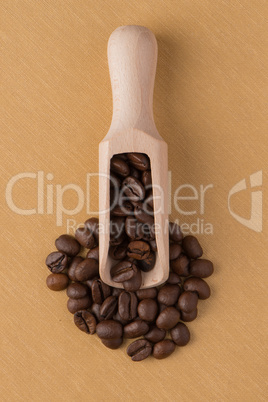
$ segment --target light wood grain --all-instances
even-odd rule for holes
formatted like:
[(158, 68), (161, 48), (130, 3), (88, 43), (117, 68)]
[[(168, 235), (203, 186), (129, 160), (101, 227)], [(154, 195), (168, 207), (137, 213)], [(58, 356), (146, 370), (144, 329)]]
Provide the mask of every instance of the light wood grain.
[(99, 146), (99, 170), (100, 174), (99, 183), (99, 208), (100, 230), (100, 255), (99, 259), (100, 267), (100, 274), (103, 281), (114, 287), (124, 287), (112, 280), (110, 273), (112, 265), (116, 263), (108, 256), (110, 233), (109, 227), (110, 223), (110, 160), (113, 155), (128, 152), (138, 152), (147, 154), (150, 159), (152, 175), (155, 228), (157, 247), (156, 260), (154, 269), (146, 273), (142, 271), (142, 281), (141, 288), (153, 287), (161, 284), (167, 279), (169, 271), (168, 263), (169, 259), (168, 240), (168, 162), (167, 145), (157, 131), (153, 116), (153, 97), (154, 83), (157, 59), (157, 45), (155, 37), (151, 31), (145, 27), (139, 26), (123, 26), (118, 28), (110, 35), (108, 46), (108, 57), (113, 96), (113, 116), (109, 131)]

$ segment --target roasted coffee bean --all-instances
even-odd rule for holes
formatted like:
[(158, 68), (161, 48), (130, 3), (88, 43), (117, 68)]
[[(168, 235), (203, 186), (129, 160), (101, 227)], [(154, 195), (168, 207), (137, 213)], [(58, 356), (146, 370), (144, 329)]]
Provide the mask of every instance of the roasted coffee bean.
[(156, 287), (151, 287), (153, 288), (140, 289), (136, 291), (136, 294), (139, 300), (148, 299), (146, 298), (153, 299), (157, 297), (157, 292), (158, 292)]
[(181, 242), (183, 238), (183, 235), (180, 228), (176, 223), (170, 222), (169, 223), (169, 239), (175, 242)]
[(104, 300), (101, 306), (100, 311), (100, 315), (106, 320), (112, 319), (112, 318), (115, 313), (117, 309), (117, 307), (118, 299), (114, 296), (109, 296), (108, 298)]
[(142, 281), (142, 275), (140, 270), (138, 268), (137, 271), (135, 275), (129, 280), (123, 282), (123, 286), (126, 291), (132, 292), (136, 291), (141, 287)]
[(169, 247), (169, 258), (170, 260), (174, 260), (178, 258), (182, 253), (183, 251), (181, 246), (177, 243), (172, 243)]
[(155, 344), (153, 350), (153, 356), (157, 359), (163, 359), (171, 355), (174, 351), (176, 346), (174, 342), (168, 339), (165, 339)]
[(143, 204), (147, 206), (148, 205), (153, 211), (154, 207), (154, 197), (152, 191), (153, 190), (149, 190), (148, 192), (147, 190), (147, 196), (143, 203)]
[(142, 172), (141, 180), (145, 188), (147, 188), (151, 186), (152, 185), (152, 181), (151, 172), (150, 170), (147, 170)]
[(73, 281), (77, 281), (77, 278), (75, 276), (75, 272), (76, 268), (84, 259), (80, 256), (75, 256), (71, 261), (68, 270), (68, 277)]
[(112, 267), (110, 272), (112, 280), (116, 282), (117, 283), (121, 283), (129, 280), (135, 276), (137, 272), (138, 269), (134, 263), (128, 260), (123, 260)]
[(156, 252), (157, 250), (157, 246), (155, 238), (154, 240), (150, 240), (149, 243), (152, 251)]
[(99, 273), (99, 267), (98, 263), (99, 262), (94, 259), (88, 258), (86, 258), (76, 267), (75, 272), (74, 274), (78, 281), (86, 281), (92, 279), (98, 275)]
[(210, 297), (210, 290), (209, 286), (203, 279), (195, 277), (191, 277), (185, 281), (183, 286), (185, 291), (188, 291), (197, 292), (199, 299), (203, 299), (202, 300), (206, 299)]
[(68, 297), (74, 299), (79, 299), (87, 296), (90, 292), (89, 287), (81, 283), (71, 283), (68, 287), (66, 292)]
[(126, 201), (121, 205), (117, 204), (113, 209), (112, 208), (111, 215), (115, 216), (124, 217), (128, 216), (133, 214), (133, 206), (130, 202)]
[(118, 321), (124, 326), (128, 324), (130, 322), (126, 320), (123, 320), (118, 311), (117, 312), (113, 317), (113, 320)]
[(122, 183), (122, 189), (123, 193), (127, 196), (129, 201), (131, 202), (135, 202), (143, 200), (145, 196), (145, 191), (144, 187), (140, 181), (134, 177), (128, 176)]
[(123, 342), (123, 338), (117, 338), (113, 339), (101, 339), (102, 343), (107, 347), (114, 350), (114, 349), (118, 349), (122, 344)]
[(193, 236), (190, 235), (185, 237), (184, 238), (182, 241), (182, 246), (184, 250), (188, 257), (195, 259), (199, 258), (202, 256), (203, 252), (202, 248), (200, 245), (200, 244), (197, 239)]
[(122, 319), (127, 321), (132, 320), (137, 316), (137, 306), (138, 302), (135, 294), (136, 293), (123, 291), (119, 296), (118, 301), (118, 311)]
[(140, 336), (145, 335), (149, 330), (149, 325), (144, 321), (140, 320), (136, 320), (124, 326), (124, 336), (127, 338), (136, 338)]
[(106, 320), (97, 324), (96, 331), (97, 335), (102, 339), (110, 339), (121, 338), (123, 333), (123, 329), (122, 325), (118, 322), (113, 320)]
[(75, 256), (79, 253), (80, 249), (80, 245), (76, 239), (70, 235), (66, 234), (65, 234), (63, 235), (62, 235), (56, 239), (55, 244), (56, 248), (61, 252), (66, 254), (69, 256)]
[(196, 259), (198, 260), (191, 261), (189, 268), (190, 272), (190, 274), (196, 277), (202, 278), (206, 278), (210, 276), (213, 272), (214, 270), (212, 262), (208, 260), (204, 259)]
[(132, 241), (128, 244), (127, 253), (128, 257), (133, 258), (139, 260), (143, 260), (149, 257), (150, 253), (150, 248), (149, 244), (145, 242), (140, 240), (141, 241)]
[(121, 244), (124, 240), (126, 236), (125, 235), (125, 218), (123, 217), (113, 217), (110, 221), (110, 245), (114, 246), (117, 245)]
[(138, 240), (142, 238), (142, 234), (141, 227), (142, 229), (142, 224), (137, 221), (135, 217), (131, 216), (128, 216), (125, 221), (125, 231), (128, 236), (131, 240)]
[(152, 214), (150, 214), (144, 211), (143, 207), (142, 209), (142, 204), (137, 204), (134, 208), (134, 215), (138, 222), (145, 223), (150, 226), (149, 227), (154, 224), (154, 221), (153, 212), (152, 210)]
[(84, 226), (91, 232), (93, 233), (95, 239), (97, 244), (98, 244), (99, 240), (99, 219), (94, 217), (90, 218), (84, 222)]
[(159, 312), (159, 314), (168, 307), (164, 304), (158, 302)]
[(144, 171), (149, 169), (150, 165), (150, 161), (147, 155), (140, 153), (129, 153), (128, 152), (127, 157), (131, 165), (135, 167), (136, 169)]
[(49, 270), (53, 273), (61, 273), (68, 265), (68, 259), (67, 255), (61, 252), (53, 252), (49, 254), (46, 259), (46, 264)]
[(154, 322), (158, 312), (158, 307), (157, 302), (153, 299), (144, 299), (143, 301), (142, 299), (138, 305), (138, 309), (137, 309), (140, 319), (145, 321), (148, 322)]
[(110, 166), (112, 171), (117, 174), (124, 177), (128, 176), (130, 172), (130, 169), (127, 163), (121, 158), (117, 156), (113, 156), (110, 162)]
[(96, 260), (99, 261), (99, 246), (95, 247), (88, 251), (87, 256), (86, 254), (86, 258), (91, 258)]
[(121, 185), (121, 179), (116, 175), (112, 172), (110, 172), (110, 187), (113, 188), (118, 189), (118, 191)]
[(181, 311), (181, 320), (186, 322), (190, 322), (194, 320), (195, 319), (196, 319), (198, 311), (196, 308), (195, 310), (194, 310), (189, 313), (188, 313)]
[(189, 276), (189, 265), (190, 261), (188, 257), (186, 255), (182, 254), (176, 259), (171, 261), (170, 262), (170, 266), (172, 270), (176, 273), (181, 276)]
[(192, 311), (196, 309), (198, 301), (198, 297), (197, 293), (188, 291), (184, 291), (180, 296), (178, 300), (178, 308), (182, 311), (186, 313), (190, 313)]
[(96, 276), (91, 279), (84, 281), (84, 285), (85, 283), (89, 288), (90, 290), (92, 287), (92, 285), (95, 280), (99, 279), (99, 275)]
[(190, 332), (187, 326), (183, 323), (179, 322), (175, 327), (171, 329), (170, 334), (173, 341), (174, 341), (176, 345), (180, 346), (184, 346), (189, 343), (190, 337)]
[(113, 155), (124, 160), (125, 161), (127, 161), (128, 160), (127, 155), (126, 153), (121, 153), (119, 154)]
[(110, 246), (109, 251), (109, 255), (112, 259), (119, 260), (124, 260), (127, 255), (127, 247), (128, 243), (129, 242), (125, 241), (124, 242), (118, 245), (114, 246)]
[(93, 233), (86, 227), (81, 227), (77, 229), (75, 233), (75, 236), (77, 240), (83, 247), (88, 248), (93, 248), (95, 245), (95, 239)]
[(138, 233), (141, 237), (141, 239), (147, 242), (149, 242), (155, 238), (155, 225), (150, 225), (146, 223), (142, 224), (143, 223), (139, 222), (140, 224), (138, 227)]
[(101, 304), (105, 301), (104, 300), (108, 298), (111, 294), (112, 290), (110, 286), (105, 283), (100, 279), (95, 279), (92, 283), (91, 288), (92, 298), (94, 303)]
[(139, 180), (140, 180), (140, 171), (135, 168), (132, 166), (130, 166), (130, 176), (131, 176)]
[(96, 320), (93, 314), (86, 310), (82, 310), (77, 312), (74, 314), (74, 322), (77, 327), (82, 331), (88, 334), (94, 334), (96, 330), (96, 324), (97, 326)]
[(181, 291), (179, 286), (178, 285), (166, 284), (162, 287), (161, 287), (158, 293), (158, 302), (166, 305), (167, 306), (171, 306), (175, 304), (177, 302)]
[(179, 276), (179, 275), (174, 272), (170, 272), (169, 275), (167, 282), (167, 284), (181, 284), (181, 280)]
[(166, 334), (166, 331), (157, 327), (158, 326), (153, 325), (145, 335), (144, 338), (153, 343), (156, 343), (161, 341), (165, 338)]
[(57, 274), (53, 274), (53, 273), (49, 275), (46, 280), (47, 287), (51, 290), (56, 291), (60, 291), (66, 289), (69, 283), (69, 279), (67, 275), (61, 273)]
[(130, 344), (127, 349), (127, 354), (131, 357), (132, 361), (141, 361), (145, 359), (151, 355), (152, 351), (152, 347), (151, 343), (147, 340), (143, 339), (139, 339)]
[(174, 307), (166, 307), (159, 315), (156, 321), (156, 323), (157, 327), (165, 330), (169, 330), (172, 328), (179, 322), (180, 318), (180, 312)]
[(112, 290), (112, 295), (117, 297), (121, 296), (120, 295), (124, 290), (121, 288), (111, 288)]
[(92, 302), (90, 297), (89, 295), (85, 296), (85, 297), (77, 299), (69, 298), (67, 302), (67, 307), (70, 313), (71, 312), (73, 314), (77, 312), (78, 311), (87, 309), (90, 307)]
[(94, 316), (95, 317), (97, 322), (100, 322), (104, 320), (103, 316), (102, 318), (100, 314), (100, 309), (101, 305), (96, 303), (93, 303), (90, 310), (91, 312)]

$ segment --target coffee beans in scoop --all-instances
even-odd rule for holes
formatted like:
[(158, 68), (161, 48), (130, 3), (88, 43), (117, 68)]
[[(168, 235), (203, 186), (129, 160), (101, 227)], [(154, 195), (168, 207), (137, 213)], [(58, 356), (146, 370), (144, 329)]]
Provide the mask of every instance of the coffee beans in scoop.
[[(127, 215), (111, 215), (118, 225), (128, 229), (121, 233), (117, 232), (116, 238), (111, 235), (110, 255), (115, 262), (111, 270), (111, 277), (115, 282), (123, 284), (124, 289), (110, 287), (101, 280), (99, 275), (98, 220), (92, 217), (86, 221), (83, 228), (77, 230), (74, 237), (67, 235), (60, 236), (55, 243), (56, 249), (45, 260), (50, 273), (47, 278), (47, 287), (54, 291), (66, 290), (68, 311), (72, 313), (76, 327), (85, 334), (92, 335), (96, 333), (103, 345), (111, 349), (118, 349), (126, 339), (132, 339), (127, 348), (127, 355), (134, 361), (141, 361), (148, 358), (163, 359), (173, 354), (177, 347), (184, 347), (190, 340), (190, 332), (186, 323), (192, 321), (197, 317), (199, 300), (206, 300), (210, 295), (210, 288), (205, 279), (213, 273), (212, 261), (202, 258), (203, 252), (198, 240), (193, 236), (184, 236), (176, 223), (169, 223), (170, 273), (168, 279), (163, 285), (141, 290), (141, 276), (153, 268), (157, 246), (154, 239), (147, 241), (139, 227), (147, 224), (151, 225), (151, 221), (146, 223), (124, 212)], [(129, 206), (117, 204), (122, 209), (135, 210), (136, 202), (141, 203), (148, 192), (139, 187), (151, 182), (149, 169), (150, 165), (149, 159), (139, 154), (125, 154), (115, 158), (111, 166), (117, 184), (122, 183), (132, 174), (136, 181), (131, 179), (128, 194), (140, 199)], [(134, 229), (128, 226), (130, 219), (134, 220)]]

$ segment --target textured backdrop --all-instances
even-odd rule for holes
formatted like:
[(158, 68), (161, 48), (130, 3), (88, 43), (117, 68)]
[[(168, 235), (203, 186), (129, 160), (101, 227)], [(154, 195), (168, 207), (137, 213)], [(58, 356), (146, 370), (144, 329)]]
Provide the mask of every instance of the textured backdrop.
[[(267, 401), (267, 368), (264, 357), (267, 352), (267, 304), (265, 296), (267, 276), (267, 64), (267, 2), (255, 0), (168, 0), (164, 1), (74, 0), (2, 0), (0, 4), (1, 26), (1, 251), (0, 374), (1, 399), (5, 401), (87, 401), (91, 400), (170, 401)], [(95, 335), (91, 337), (77, 330), (67, 309), (65, 292), (53, 293), (46, 288), (45, 281), (48, 271), (44, 264), (45, 256), (54, 249), (54, 239), (72, 226), (84, 221), (89, 213), (96, 210), (98, 201), (97, 181), (93, 178), (87, 195), (87, 174), (98, 171), (98, 144), (108, 130), (113, 109), (106, 54), (107, 38), (116, 27), (128, 24), (145, 25), (153, 31), (158, 41), (159, 53), (154, 99), (155, 120), (159, 131), (169, 146), (169, 168), (171, 172), (171, 217), (195, 231), (204, 249), (205, 256), (215, 263), (215, 274), (207, 280), (212, 290), (212, 298), (200, 303), (198, 319), (188, 324), (192, 335), (190, 344), (177, 350), (170, 358), (162, 361), (151, 359), (135, 364), (125, 355), (125, 345), (115, 352), (103, 347)], [(173, 197), (177, 188), (185, 184), (192, 185), (179, 190), (179, 196), (193, 196), (191, 201), (176, 200), (181, 211), (176, 211)], [(234, 191), (228, 209), (228, 194), (235, 185), (245, 179)], [(66, 211), (61, 215), (61, 195), (64, 189), (63, 203)], [(203, 200), (201, 186), (208, 187)], [(77, 207), (77, 193), (82, 204)], [(82, 203), (83, 194), (89, 204)]]

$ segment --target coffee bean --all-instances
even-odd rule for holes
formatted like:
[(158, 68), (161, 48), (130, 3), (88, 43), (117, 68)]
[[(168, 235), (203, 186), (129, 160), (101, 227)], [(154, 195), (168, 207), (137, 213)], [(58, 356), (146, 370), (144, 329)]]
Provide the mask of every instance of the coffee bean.
[(199, 299), (203, 299), (202, 300), (206, 299), (210, 297), (210, 290), (209, 286), (203, 279), (195, 277), (191, 277), (185, 281), (183, 286), (185, 291), (188, 291), (197, 292)]
[(96, 331), (97, 335), (102, 339), (110, 339), (121, 338), (123, 333), (123, 329), (122, 325), (118, 322), (113, 320), (106, 320), (97, 324)]
[(170, 260), (174, 260), (178, 258), (182, 253), (183, 251), (181, 246), (177, 243), (172, 243), (169, 247), (169, 258)]
[(141, 241), (131, 241), (128, 245), (127, 249), (127, 253), (128, 257), (133, 258), (139, 260), (143, 260), (149, 257), (150, 253), (150, 248), (149, 244), (145, 242), (140, 240)]
[(96, 330), (96, 320), (94, 316), (89, 311), (85, 310), (80, 310), (82, 311), (77, 311), (74, 315), (74, 322), (77, 327), (82, 331), (88, 334), (94, 334)]
[(149, 242), (155, 238), (155, 226), (154, 224), (152, 225), (145, 223), (143, 224), (140, 222), (137, 223), (140, 224), (137, 229), (138, 229), (138, 233), (141, 237), (142, 240)]
[(137, 271), (135, 275), (129, 280), (123, 282), (123, 286), (126, 291), (132, 292), (136, 291), (141, 287), (142, 281), (142, 275), (140, 270), (138, 268)]
[(57, 274), (53, 274), (53, 273), (49, 275), (46, 280), (47, 287), (51, 290), (55, 291), (59, 291), (63, 290), (68, 287), (69, 280), (68, 276), (64, 274), (61, 273)]
[(124, 204), (119, 205), (121, 204), (114, 205), (116, 206), (111, 210), (111, 215), (116, 216), (124, 217), (130, 215), (132, 215), (133, 211), (133, 206), (130, 202), (126, 201), (122, 203)]
[(120, 295), (124, 290), (120, 288), (111, 288), (112, 290), (112, 295), (117, 297), (121, 296)]
[(135, 167), (136, 169), (144, 171), (149, 169), (150, 165), (150, 161), (147, 155), (140, 153), (129, 153), (128, 152), (127, 157), (131, 165)]
[(110, 246), (109, 251), (109, 255), (112, 259), (119, 260), (124, 260), (127, 255), (127, 247), (128, 243), (129, 242), (125, 241), (124, 242), (118, 245), (114, 246)]
[(121, 244), (124, 241), (125, 237), (125, 218), (123, 217), (112, 217), (114, 218), (110, 219), (110, 245), (114, 246), (117, 245)]
[(175, 242), (181, 242), (183, 238), (183, 235), (180, 228), (176, 223), (170, 222), (169, 223), (169, 239)]
[(172, 270), (176, 273), (181, 276), (189, 276), (189, 265), (190, 261), (188, 257), (186, 255), (182, 254), (176, 259), (171, 261), (170, 262), (170, 266)]
[(110, 286), (109, 286), (100, 279), (95, 279), (92, 284), (91, 286), (92, 298), (94, 303), (101, 304), (105, 301), (104, 300), (108, 298), (111, 294), (112, 290)]
[(88, 251), (87, 256), (86, 254), (86, 258), (91, 258), (96, 260), (99, 261), (99, 246), (95, 247)]
[(117, 338), (113, 339), (101, 339), (101, 341), (104, 345), (105, 346), (109, 348), (115, 350), (113, 349), (117, 349), (122, 345), (123, 341), (123, 338)]
[(82, 310), (88, 309), (91, 305), (92, 302), (90, 296), (88, 295), (82, 298), (76, 299), (71, 298), (67, 300), (67, 307), (70, 313), (74, 314), (76, 312)]
[(100, 311), (100, 315), (106, 320), (112, 319), (112, 318), (115, 313), (117, 309), (117, 307), (118, 299), (114, 296), (110, 296), (106, 299), (105, 299), (101, 306)]
[(96, 242), (98, 245), (99, 239), (99, 219), (94, 217), (93, 217), (91, 218), (90, 218), (84, 222), (84, 226), (91, 232), (93, 233)]
[(138, 304), (136, 295), (132, 292), (128, 292), (124, 291), (119, 295), (118, 302), (118, 311), (120, 315), (123, 319), (127, 321), (132, 320), (137, 316), (137, 304)]
[(190, 338), (190, 332), (187, 326), (183, 323), (179, 322), (175, 327), (171, 329), (170, 334), (172, 339), (175, 343), (176, 345), (180, 346), (184, 346), (189, 342)]
[(125, 160), (123, 161), (127, 161), (128, 160), (127, 155), (126, 153), (121, 153), (119, 154), (113, 155), (119, 158)]
[(136, 320), (124, 326), (124, 336), (127, 338), (136, 338), (145, 334), (149, 331), (149, 325), (144, 321), (140, 320)]
[(157, 246), (155, 238), (154, 240), (149, 241), (150, 246), (152, 251), (156, 252), (157, 250)]
[(123, 320), (118, 311), (117, 311), (115, 315), (113, 316), (113, 320), (118, 321), (124, 326), (128, 324), (129, 322), (130, 321)]
[(188, 257), (195, 259), (196, 259), (202, 256), (203, 252), (202, 248), (200, 245), (200, 244), (197, 239), (193, 236), (190, 235), (185, 237), (184, 238), (182, 241), (182, 246), (184, 250)]
[(71, 281), (77, 281), (77, 277), (76, 279), (75, 274), (76, 267), (84, 260), (81, 256), (77, 256), (72, 259), (68, 269), (68, 275)]
[(138, 314), (141, 320), (143, 320), (147, 322), (153, 322), (155, 319), (157, 315), (158, 311), (158, 307), (157, 302), (153, 299), (143, 299), (138, 305)]
[(154, 224), (154, 218), (152, 214), (148, 214), (147, 211), (146, 213), (142, 207), (142, 204), (137, 204), (134, 209), (134, 215), (138, 222), (145, 223), (150, 226), (149, 227)]
[(167, 306), (171, 306), (175, 304), (177, 302), (181, 291), (180, 292), (180, 288), (178, 285), (166, 284), (162, 287), (161, 287), (158, 293), (158, 302), (166, 305)]
[(179, 322), (180, 318), (180, 312), (174, 307), (166, 307), (159, 315), (156, 321), (156, 323), (157, 327), (166, 330), (168, 330), (172, 328)]
[(142, 172), (141, 180), (144, 186), (145, 187), (147, 188), (151, 186), (152, 185), (152, 181), (151, 172), (150, 170), (147, 170)]
[(122, 189), (123, 193), (127, 196), (129, 201), (132, 202), (140, 201), (144, 199), (145, 195), (145, 191), (144, 187), (140, 181), (134, 177), (128, 176), (122, 183)]
[(112, 280), (116, 282), (117, 283), (121, 283), (129, 280), (135, 276), (138, 270), (135, 264), (132, 262), (128, 260), (123, 260), (112, 267), (110, 272)]
[(130, 166), (130, 173), (129, 175), (139, 180), (140, 180), (140, 171), (135, 168), (132, 166)]
[(125, 177), (129, 175), (130, 171), (128, 164), (122, 159), (117, 156), (113, 156), (110, 162), (110, 166), (112, 171), (117, 174), (121, 176)]
[(147, 340), (143, 339), (139, 339), (130, 344), (127, 349), (127, 354), (131, 357), (132, 361), (141, 361), (145, 359), (151, 355), (152, 351), (152, 347), (151, 343)]
[(197, 293), (188, 291), (184, 291), (180, 296), (178, 300), (178, 308), (182, 311), (186, 313), (190, 313), (192, 311), (196, 309), (198, 301), (198, 297)]
[(169, 275), (167, 282), (167, 284), (181, 284), (181, 280), (179, 275), (174, 272), (170, 272)]
[(94, 316), (95, 317), (97, 322), (100, 322), (104, 320), (103, 316), (102, 318), (100, 314), (100, 309), (101, 305), (96, 303), (93, 303), (90, 310), (91, 312)]
[(93, 233), (86, 227), (81, 227), (77, 229), (75, 233), (75, 236), (77, 240), (81, 245), (82, 246), (86, 248), (93, 248), (95, 245), (95, 239)]
[(136, 291), (136, 294), (139, 300), (148, 299), (146, 298), (153, 299), (157, 297), (157, 292), (158, 292), (156, 287), (151, 287), (153, 288), (140, 289)]
[(62, 235), (56, 239), (55, 244), (56, 248), (61, 252), (66, 254), (69, 256), (74, 256), (78, 254), (80, 250), (80, 245), (75, 238), (67, 234), (63, 234), (65, 235)]
[(68, 263), (68, 259), (67, 255), (61, 252), (53, 252), (49, 254), (46, 259), (46, 264), (49, 270), (53, 273), (60, 273), (67, 267)]
[(196, 259), (198, 260), (191, 261), (189, 269), (190, 270), (190, 274), (196, 277), (203, 278), (205, 278), (211, 276), (214, 270), (212, 262), (208, 260), (204, 259)]
[(168, 307), (164, 304), (158, 302), (159, 312), (159, 314)]
[(89, 280), (95, 277), (99, 274), (99, 267), (98, 263), (99, 262), (94, 259), (88, 258), (86, 258), (76, 267), (75, 272), (74, 274), (78, 281), (84, 281)]
[(188, 313), (181, 311), (181, 320), (186, 322), (190, 322), (194, 320), (195, 319), (196, 319), (198, 311), (196, 308), (195, 310), (194, 310), (189, 313)]
[(153, 350), (153, 356), (157, 359), (163, 359), (171, 355), (175, 350), (175, 343), (172, 341), (168, 339), (165, 339), (155, 344)]
[(153, 343), (156, 343), (161, 341), (165, 338), (166, 334), (166, 331), (157, 327), (154, 324), (153, 326), (149, 328), (151, 329), (145, 334), (144, 338)]
[(88, 287), (88, 286), (85, 285), (81, 283), (72, 283), (68, 286), (67, 291), (67, 296), (70, 298), (74, 299), (78, 299), (88, 296), (90, 291)]
[(121, 179), (116, 175), (112, 172), (110, 172), (110, 187), (116, 189), (120, 190), (119, 189), (121, 185)]
[(131, 216), (128, 216), (125, 221), (125, 231), (128, 236), (132, 240), (138, 240), (142, 238), (142, 233), (141, 229), (142, 225), (139, 223), (138, 222), (135, 217)]

